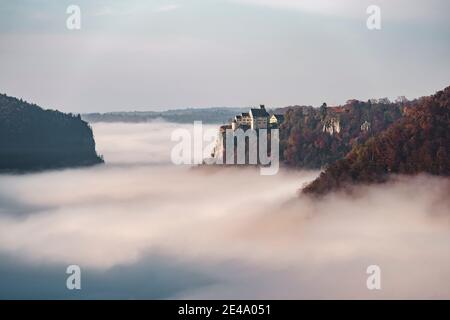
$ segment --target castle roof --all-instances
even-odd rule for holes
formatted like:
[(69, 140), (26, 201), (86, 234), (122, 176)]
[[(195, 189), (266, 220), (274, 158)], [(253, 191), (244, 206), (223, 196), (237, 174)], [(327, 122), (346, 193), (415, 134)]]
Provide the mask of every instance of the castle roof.
[(275, 117), (278, 122), (283, 122), (284, 120), (284, 115), (280, 114), (273, 114), (272, 117)]
[(266, 110), (262, 108), (260, 109), (253, 108), (249, 110), (251, 111), (250, 112), (253, 117), (269, 117), (269, 115)]
[(341, 113), (346, 111), (346, 109), (345, 108), (341, 106), (336, 106), (338, 107), (331, 107), (328, 109), (337, 113)]

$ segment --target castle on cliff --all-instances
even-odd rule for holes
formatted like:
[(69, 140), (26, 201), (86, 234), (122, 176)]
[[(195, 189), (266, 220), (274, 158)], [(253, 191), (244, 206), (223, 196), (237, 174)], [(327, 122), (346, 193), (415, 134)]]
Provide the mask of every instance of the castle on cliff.
[(262, 129), (268, 130), (270, 139), (270, 129), (278, 129), (284, 120), (284, 115), (278, 114), (274, 114), (270, 115), (263, 104), (258, 108), (250, 108), (249, 112), (244, 112), (234, 117), (229, 124), (222, 125), (220, 127), (215, 147), (211, 155), (213, 158), (222, 157), (225, 152), (225, 148), (226, 134), (227, 130), (231, 130), (234, 132), (239, 129), (240, 129), (248, 134), (253, 132), (257, 137), (257, 132)]

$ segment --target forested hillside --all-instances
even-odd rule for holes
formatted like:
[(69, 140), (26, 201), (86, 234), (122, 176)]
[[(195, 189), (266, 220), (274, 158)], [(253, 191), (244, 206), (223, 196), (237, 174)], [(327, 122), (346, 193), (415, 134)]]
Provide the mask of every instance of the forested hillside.
[(15, 170), (22, 171), (73, 166), (80, 166), (96, 164), (104, 161), (96, 153), (94, 140), (92, 131), (89, 125), (78, 116), (67, 114), (52, 110), (44, 110), (36, 105), (11, 97), (1, 94), (0, 99), (0, 170)]
[(280, 111), (285, 111), (285, 120), (280, 129), (280, 144), (281, 156), (288, 166), (315, 169), (321, 168), (342, 158), (356, 145), (362, 143), (371, 137), (384, 130), (402, 116), (403, 103), (391, 103), (386, 100), (381, 99), (377, 101), (364, 102), (350, 99), (344, 106), (334, 107), (328, 107), (324, 104), (321, 108), (305, 107), (307, 106), (288, 108)]
[(449, 154), (450, 142), (450, 86), (432, 96), (419, 99), (409, 104), (405, 110), (405, 116), (389, 128), (361, 145), (356, 146), (346, 157), (329, 166), (318, 178), (303, 190), (303, 193), (324, 194), (330, 191), (340, 189), (352, 184), (385, 182), (391, 174), (409, 174), (428, 173), (433, 175), (450, 176), (450, 170)]

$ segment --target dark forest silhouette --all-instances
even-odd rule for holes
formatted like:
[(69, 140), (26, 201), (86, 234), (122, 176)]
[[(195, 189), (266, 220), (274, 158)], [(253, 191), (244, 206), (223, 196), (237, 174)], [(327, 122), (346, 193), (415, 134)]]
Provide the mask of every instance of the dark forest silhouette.
[(25, 171), (55, 168), (92, 165), (102, 163), (103, 159), (96, 154), (95, 143), (91, 127), (77, 115), (67, 114), (52, 110), (44, 110), (38, 106), (6, 95), (0, 94), (0, 170), (6, 170)]

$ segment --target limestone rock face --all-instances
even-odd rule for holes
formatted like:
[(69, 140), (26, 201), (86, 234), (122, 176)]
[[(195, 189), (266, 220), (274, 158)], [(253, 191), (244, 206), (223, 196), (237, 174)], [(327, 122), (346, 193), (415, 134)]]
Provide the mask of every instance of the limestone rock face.
[(327, 132), (328, 134), (333, 135), (341, 132), (340, 122), (339, 119), (335, 118), (330, 118), (330, 119), (326, 121), (323, 127), (323, 132)]

